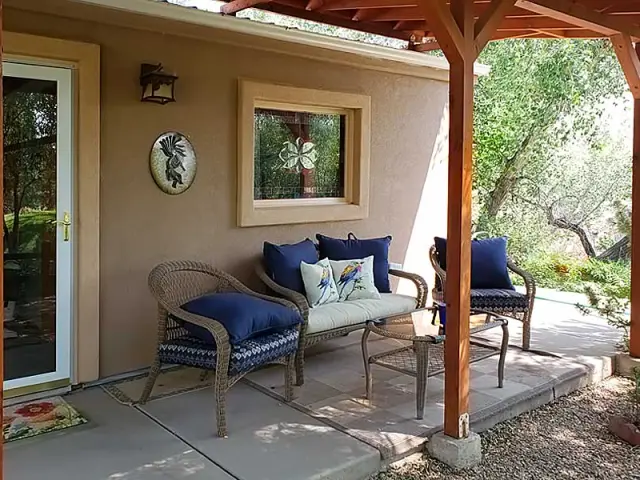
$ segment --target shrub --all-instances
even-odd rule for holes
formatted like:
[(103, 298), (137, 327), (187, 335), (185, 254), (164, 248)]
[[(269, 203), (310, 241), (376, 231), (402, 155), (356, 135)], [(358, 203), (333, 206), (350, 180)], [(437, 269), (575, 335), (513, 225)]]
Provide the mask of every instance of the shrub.
[[(566, 255), (556, 254), (550, 254), (529, 259), (523, 262), (522, 267), (534, 276), (537, 286), (544, 288), (550, 288), (565, 291), (581, 291), (582, 274), (581, 261), (575, 258)], [(522, 280), (518, 277), (514, 277), (515, 283), (522, 283)]]
[[(566, 255), (558, 254), (551, 254), (533, 258), (523, 262), (522, 267), (533, 275), (536, 281), (536, 285), (543, 288), (551, 288), (563, 291), (584, 292), (587, 287), (594, 289), (604, 289), (603, 293), (614, 295), (617, 297), (624, 296), (630, 287), (630, 264), (622, 262), (610, 262), (593, 259), (580, 259)], [(521, 279), (514, 277), (515, 282)]]

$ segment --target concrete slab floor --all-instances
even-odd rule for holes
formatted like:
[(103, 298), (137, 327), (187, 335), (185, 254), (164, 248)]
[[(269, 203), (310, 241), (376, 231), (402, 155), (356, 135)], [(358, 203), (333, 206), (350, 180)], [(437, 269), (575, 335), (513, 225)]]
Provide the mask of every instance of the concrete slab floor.
[(67, 400), (90, 420), (89, 424), (24, 440), (6, 444), (4, 460), (5, 479), (17, 480), (235, 480), (212, 462), (181, 441), (136, 409), (119, 404), (100, 389), (92, 389), (67, 396)]
[(176, 434), (236, 477), (243, 480), (362, 480), (377, 472), (381, 465), (380, 453), (375, 449), (323, 423), (244, 384), (237, 384), (227, 394), (227, 417), (229, 436), (225, 439), (214, 436), (215, 416), (213, 390), (207, 389), (157, 400), (140, 407)]

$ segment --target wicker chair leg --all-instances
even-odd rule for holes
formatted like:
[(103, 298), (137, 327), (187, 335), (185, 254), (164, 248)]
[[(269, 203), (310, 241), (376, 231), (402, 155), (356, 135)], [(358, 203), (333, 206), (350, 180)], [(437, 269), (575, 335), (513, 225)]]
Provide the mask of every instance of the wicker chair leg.
[(160, 360), (157, 355), (151, 368), (149, 374), (145, 387), (140, 398), (138, 402), (140, 404), (144, 404), (147, 402), (150, 395), (152, 391), (157, 378), (161, 370), (161, 364)]
[(531, 334), (531, 317), (532, 311), (528, 310), (523, 318), (523, 340), (522, 347), (524, 351), (530, 350)]
[(287, 362), (285, 366), (285, 400), (290, 403), (293, 399), (294, 391), (294, 375), (296, 359), (296, 355), (293, 354), (287, 357)]
[(226, 399), (227, 383), (228, 379), (227, 374), (220, 374), (216, 371), (216, 376), (214, 388), (215, 390), (216, 410), (217, 432), (218, 437), (227, 438), (226, 411)]
[(297, 353), (296, 352), (295, 361), (296, 379), (295, 386), (302, 386), (304, 383), (304, 349), (300, 347)]

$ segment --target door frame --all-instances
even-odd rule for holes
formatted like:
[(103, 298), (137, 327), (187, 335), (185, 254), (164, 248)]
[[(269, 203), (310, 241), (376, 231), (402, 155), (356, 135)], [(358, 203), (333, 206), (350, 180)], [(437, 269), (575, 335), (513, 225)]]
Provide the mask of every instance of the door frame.
[[(56, 185), (56, 220), (61, 219), (64, 212), (69, 212), (74, 219), (74, 176), (73, 101), (74, 88), (71, 69), (6, 61), (2, 65), (3, 77), (30, 78), (55, 82), (57, 93)], [(74, 310), (73, 286), (74, 278), (74, 240), (73, 235), (66, 241), (61, 240), (60, 229), (56, 228), (56, 259), (55, 350), (55, 359), (54, 370), (24, 377), (4, 381), (4, 391), (10, 396), (15, 396), (14, 392), (45, 389), (52, 384), (69, 384), (71, 378), (72, 354), (71, 341)]]
[(11, 32), (3, 32), (4, 50), (4, 61), (70, 68), (72, 72), (73, 109), (72, 113), (73, 123), (73, 208), (75, 218), (72, 218), (74, 233), (73, 256), (74, 272), (72, 297), (73, 301), (71, 345), (71, 384), (90, 382), (99, 379), (99, 330), (100, 320), (99, 299), (100, 277), (100, 79), (100, 49), (98, 45)]

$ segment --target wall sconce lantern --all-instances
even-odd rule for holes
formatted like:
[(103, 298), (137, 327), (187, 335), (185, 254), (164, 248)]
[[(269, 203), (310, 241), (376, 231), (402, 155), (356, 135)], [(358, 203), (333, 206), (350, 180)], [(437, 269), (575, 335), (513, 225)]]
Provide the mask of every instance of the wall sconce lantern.
[(152, 65), (154, 64), (141, 64), (140, 84), (142, 88), (142, 94), (141, 101), (155, 103), (163, 105), (168, 103), (175, 102), (175, 82), (179, 77), (168, 73), (163, 70), (162, 64)]

